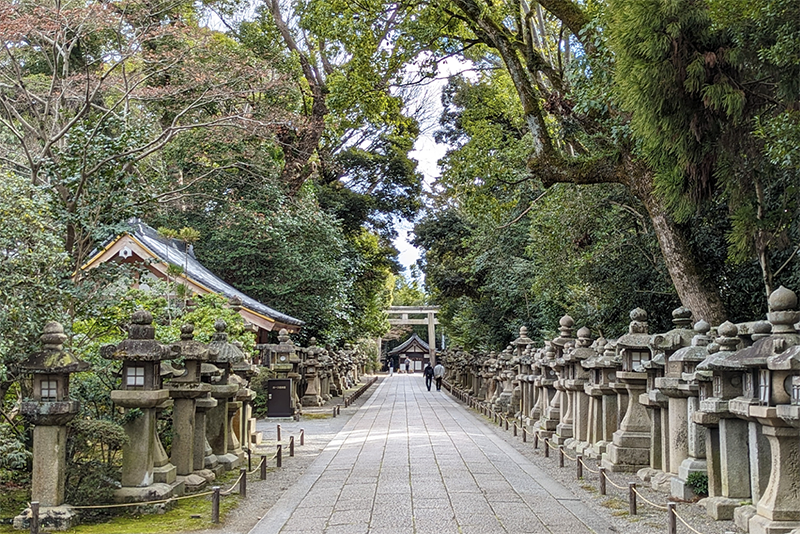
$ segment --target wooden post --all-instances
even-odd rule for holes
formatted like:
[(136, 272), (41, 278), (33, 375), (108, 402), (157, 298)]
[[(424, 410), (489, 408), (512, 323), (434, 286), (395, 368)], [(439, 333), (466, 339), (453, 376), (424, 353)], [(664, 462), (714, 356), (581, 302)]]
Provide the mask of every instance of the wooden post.
[(300, 431), (300, 446), (303, 446), (304, 444), (304, 429), (301, 428)]
[(290, 453), (289, 455), (290, 457), (294, 457), (294, 451), (295, 447), (294, 436), (290, 436), (289, 449)]
[(40, 503), (37, 501), (32, 501), (30, 504), (31, 513), (30, 524), (30, 534), (39, 534), (39, 515)]
[(277, 447), (276, 466), (276, 467), (281, 468), (282, 466), (282, 445), (278, 443)]
[(637, 515), (637, 502), (635, 489), (636, 489), (636, 482), (629, 482), (628, 486), (629, 488), (629, 511), (630, 515)]
[(516, 437), (518, 432), (517, 427), (517, 425), (516, 420), (513, 425), (513, 436)]
[(549, 458), (550, 454), (550, 449), (549, 442), (546, 438), (544, 441), (544, 456), (545, 458)]
[(266, 479), (267, 467), (267, 460), (266, 456), (261, 455), (260, 474), (260, 480), (264, 480)]
[(527, 442), (527, 432), (526, 427), (523, 427), (522, 430), (522, 440), (524, 443)]
[(599, 478), (599, 490), (601, 495), (606, 495), (606, 468), (600, 466), (599, 471), (600, 471)]
[(583, 456), (578, 454), (577, 459), (577, 465), (576, 469), (577, 475), (577, 479), (579, 480), (583, 478)]
[(279, 424), (277, 424), (277, 441), (280, 442), (281, 440), (281, 425)]
[(564, 467), (564, 459), (565, 455), (564, 451), (564, 447), (563, 445), (559, 445), (559, 467), (562, 468)]
[(213, 492), (212, 497), (212, 506), (211, 517), (212, 523), (219, 523), (220, 497), (220, 486), (213, 486), (212, 489)]
[(667, 503), (668, 512), (667, 516), (668, 524), (668, 534), (677, 534), (676, 506), (676, 503), (672, 502)]
[(247, 498), (247, 469), (243, 467), (240, 470), (239, 493), (242, 498)]

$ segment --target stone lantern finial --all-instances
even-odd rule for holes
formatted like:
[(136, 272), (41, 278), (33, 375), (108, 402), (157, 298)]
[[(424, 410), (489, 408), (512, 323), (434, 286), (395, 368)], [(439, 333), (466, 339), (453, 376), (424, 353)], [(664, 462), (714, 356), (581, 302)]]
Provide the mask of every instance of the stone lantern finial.
[(242, 299), (235, 295), (229, 298), (228, 307), (232, 310), (238, 313), (242, 310)]
[(796, 294), (782, 285), (770, 295), (768, 300), (770, 312), (767, 315), (769, 321), (772, 325), (772, 334), (795, 334), (797, 332), (794, 326), (800, 319), (800, 314), (797, 310), (798, 299)]
[(739, 343), (738, 332), (736, 325), (728, 321), (727, 321), (718, 326), (718, 337), (714, 340), (720, 347), (719, 351), (731, 352), (736, 351)]
[(692, 311), (684, 306), (681, 306), (672, 311), (673, 323), (676, 328), (688, 328), (691, 324)]
[(578, 347), (590, 347), (592, 343), (591, 332), (589, 328), (584, 326), (578, 330), (577, 334), (578, 340)]
[(647, 313), (644, 309), (637, 307), (630, 312), (629, 316), (631, 320), (629, 327), (629, 334), (647, 334), (648, 330)]
[(51, 321), (46, 324), (40, 339), (44, 351), (59, 351), (63, 350), (63, 344), (67, 337), (64, 332), (64, 328), (59, 322)]
[(565, 315), (560, 319), (559, 323), (560, 327), (559, 326), (560, 337), (565, 338), (571, 338), (572, 334), (572, 328), (574, 325), (574, 321), (571, 316)]
[(710, 324), (704, 320), (701, 319), (700, 321), (696, 322), (693, 328), (697, 334), (693, 337), (692, 342), (692, 346), (707, 346), (712, 340), (708, 333), (710, 330)]

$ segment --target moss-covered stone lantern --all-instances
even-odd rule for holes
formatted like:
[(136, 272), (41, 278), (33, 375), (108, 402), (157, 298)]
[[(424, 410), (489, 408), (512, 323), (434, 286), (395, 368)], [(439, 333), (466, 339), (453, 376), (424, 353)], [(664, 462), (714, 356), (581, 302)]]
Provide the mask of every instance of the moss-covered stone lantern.
[(130, 502), (154, 500), (170, 497), (173, 493), (173, 487), (167, 483), (154, 483), (154, 461), (157, 446), (156, 408), (169, 399), (169, 391), (161, 387), (160, 362), (171, 357), (171, 348), (155, 341), (155, 328), (152, 323), (152, 313), (140, 309), (133, 313), (127, 339), (116, 345), (106, 345), (101, 348), (101, 354), (104, 358), (122, 361), (122, 377), (120, 389), (111, 391), (111, 399), (116, 405), (125, 409), (127, 413), (124, 429), (129, 438), (127, 444), (123, 446), (122, 487), (115, 492), (115, 499), (119, 502)]
[[(66, 456), (66, 424), (75, 417), (79, 410), (79, 403), (69, 399), (69, 374), (88, 369), (89, 365), (62, 349), (66, 337), (62, 325), (57, 322), (49, 322), (41, 336), (42, 350), (32, 354), (20, 364), (20, 371), (32, 377), (32, 397), (21, 404), (22, 415), (33, 425), (33, 459), (31, 500), (40, 502), (39, 517), (40, 525), (46, 528), (66, 531), (74, 522), (75, 514), (69, 506), (64, 504)], [(31, 510), (27, 509), (14, 519), (15, 528), (28, 528)]]

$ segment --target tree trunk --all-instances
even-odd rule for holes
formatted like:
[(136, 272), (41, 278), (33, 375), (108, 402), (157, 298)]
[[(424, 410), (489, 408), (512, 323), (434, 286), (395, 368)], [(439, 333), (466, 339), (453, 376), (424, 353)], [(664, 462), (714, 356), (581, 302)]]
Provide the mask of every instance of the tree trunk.
[(629, 186), (632, 192), (645, 206), (648, 211), (667, 269), (682, 305), (692, 310), (695, 321), (702, 319), (714, 326), (726, 321), (726, 313), (717, 289), (706, 281), (703, 270), (698, 263), (681, 230), (667, 212), (661, 200), (654, 192), (653, 176), (651, 171), (634, 171), (629, 174)]

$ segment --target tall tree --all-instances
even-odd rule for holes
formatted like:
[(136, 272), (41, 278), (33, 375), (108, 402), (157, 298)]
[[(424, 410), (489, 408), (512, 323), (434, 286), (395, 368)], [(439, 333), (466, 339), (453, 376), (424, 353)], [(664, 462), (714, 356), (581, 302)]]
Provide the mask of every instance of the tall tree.
[(264, 62), (255, 61), (217, 33), (198, 27), (190, 5), (124, 1), (111, 3), (92, 2), (81, 4), (0, 2), (0, 33), (3, 37), (0, 65), (0, 161), (7, 167), (50, 190), (65, 221), (65, 247), (77, 266), (109, 226), (138, 210), (152, 198), (173, 191), (185, 191), (188, 183), (174, 183), (152, 158), (181, 132), (223, 125), (250, 129), (276, 122), (274, 116), (252, 114), (253, 102), (262, 100), (281, 85), (281, 78)]

